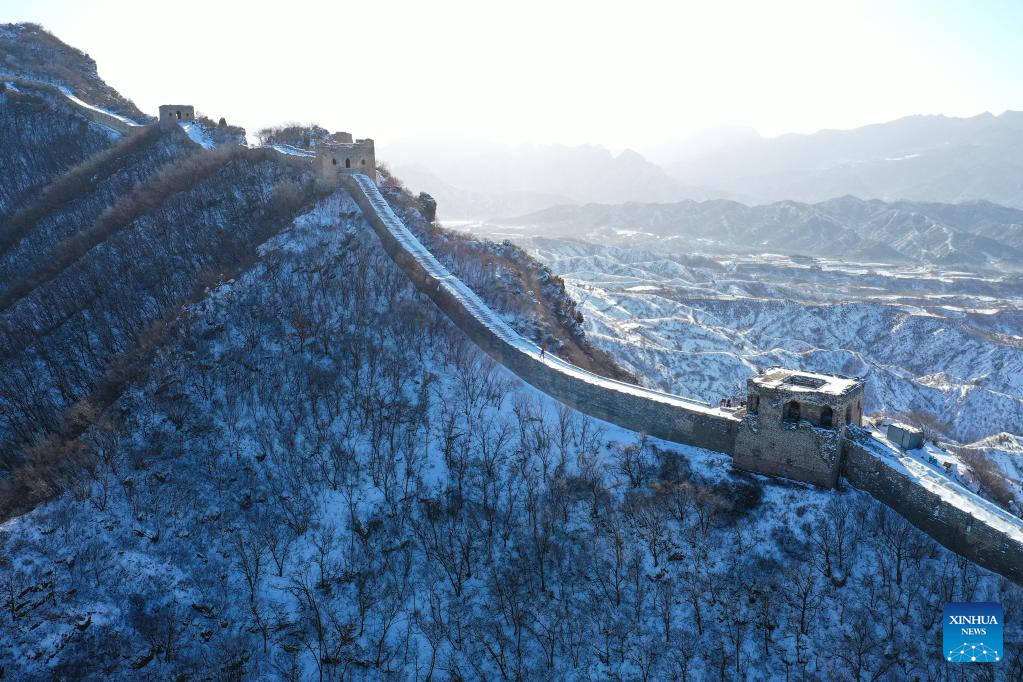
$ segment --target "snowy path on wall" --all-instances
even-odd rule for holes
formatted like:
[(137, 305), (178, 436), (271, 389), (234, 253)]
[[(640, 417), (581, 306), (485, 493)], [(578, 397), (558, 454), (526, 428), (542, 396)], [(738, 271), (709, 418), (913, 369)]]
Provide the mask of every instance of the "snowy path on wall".
[(274, 144), (270, 146), (280, 153), (292, 156), (297, 156), (305, 158), (315, 158), (315, 153), (289, 145), (283, 144)]
[[(70, 88), (57, 82), (51, 82), (44, 79), (35, 78), (22, 74), (0, 71), (0, 80), (8, 78), (16, 81), (18, 80), (31, 82), (57, 89), (70, 101), (75, 105), (117, 120), (126, 125), (134, 127), (140, 127), (145, 125), (127, 117), (89, 103), (77, 97)], [(14, 86), (14, 83), (8, 83), (9, 86)]]
[(869, 438), (857, 439), (857, 443), (865, 446), (883, 463), (911, 479), (925, 489), (982, 522), (1023, 544), (1023, 520), (1005, 510), (923, 463), (905, 454), (878, 433), (872, 433)]
[(75, 96), (71, 90), (65, 86), (57, 86), (60, 91), (72, 102), (81, 107), (91, 110), (118, 120), (130, 126), (140, 127), (142, 124), (122, 115), (113, 112), (90, 104)]
[[(355, 181), (390, 233), (408, 253), (479, 321), (505, 342), (523, 352), (539, 358), (540, 348), (518, 334), (468, 287), (443, 266), (436, 258), (408, 229), (395, 214), (373, 181), (365, 175), (355, 174)], [(897, 470), (928, 491), (1016, 541), (1023, 543), (1023, 521), (924, 464), (906, 456), (880, 437), (872, 436), (857, 442), (863, 443), (883, 464)], [(551, 369), (609, 389), (680, 407), (687, 410), (704, 412), (735, 419), (731, 413), (688, 399), (601, 377), (548, 354), (544, 361)]]
[[(444, 289), (461, 302), (472, 315), (502, 340), (522, 352), (539, 359), (541, 350), (536, 344), (519, 335), (474, 292), (443, 265), (436, 258), (408, 229), (395, 214), (373, 181), (367, 175), (355, 174), (354, 179), (389, 231), (407, 253), (413, 256), (427, 272), (439, 282)], [(551, 354), (546, 354), (543, 361), (552, 370), (607, 389), (682, 408), (686, 410), (711, 414), (729, 419), (736, 419), (732, 413), (710, 406), (703, 402), (653, 390), (599, 376), (563, 360)]]

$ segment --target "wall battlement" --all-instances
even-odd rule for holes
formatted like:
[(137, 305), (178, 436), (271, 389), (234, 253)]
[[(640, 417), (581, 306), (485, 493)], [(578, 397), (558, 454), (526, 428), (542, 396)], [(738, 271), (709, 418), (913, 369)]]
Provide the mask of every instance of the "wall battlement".
[(193, 105), (171, 104), (159, 105), (159, 124), (168, 126), (183, 122), (195, 121), (195, 111)]
[(982, 498), (928, 470), (925, 465), (899, 455), (861, 429), (853, 427), (842, 443), (842, 477), (853, 487), (869, 494), (895, 511), (948, 549), (1023, 586), (1023, 521)]
[(375, 181), (376, 175), (375, 148), (373, 139), (362, 139), (351, 141), (352, 137), (349, 133), (336, 133), (333, 140), (345, 139), (349, 141), (334, 141), (323, 144), (316, 148), (317, 162), (321, 177), (328, 182), (337, 183), (340, 176), (356, 173), (365, 174)]
[(748, 380), (747, 412), (739, 429), (732, 461), (737, 468), (809, 482), (824, 487), (833, 487), (837, 482), (841, 461), (841, 438), (847, 426), (861, 424), (864, 382), (858, 378), (773, 368)]

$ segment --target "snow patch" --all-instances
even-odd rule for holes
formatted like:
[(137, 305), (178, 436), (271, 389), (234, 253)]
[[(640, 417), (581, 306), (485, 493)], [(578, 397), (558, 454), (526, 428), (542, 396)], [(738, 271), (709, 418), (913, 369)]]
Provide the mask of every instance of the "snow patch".
[(310, 151), (294, 147), (290, 145), (282, 144), (273, 144), (272, 148), (283, 154), (308, 158), (315, 158), (315, 153)]
[(203, 127), (197, 123), (193, 122), (185, 122), (183, 121), (178, 124), (188, 135), (191, 140), (208, 150), (216, 147), (215, 143)]
[(60, 91), (71, 101), (79, 106), (114, 118), (128, 125), (137, 127), (141, 125), (137, 122), (129, 118), (100, 107), (88, 103), (75, 96), (71, 90), (65, 86), (57, 86)]

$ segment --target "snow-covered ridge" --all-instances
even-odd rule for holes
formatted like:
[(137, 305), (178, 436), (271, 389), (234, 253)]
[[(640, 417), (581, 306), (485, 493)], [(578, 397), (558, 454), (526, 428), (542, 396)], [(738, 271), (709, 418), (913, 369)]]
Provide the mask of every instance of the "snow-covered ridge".
[[(972, 559), (1013, 579), (1020, 578), (1014, 559), (993, 558), (988, 554), (989, 544), (1001, 545), (1010, 558), (1023, 555), (1023, 521), (970, 491), (957, 482), (900, 453), (883, 438), (854, 430), (849, 444), (861, 446), (866, 459), (859, 458), (849, 461), (851, 483), (895, 508), (941, 542)], [(555, 358), (544, 358), (536, 345), (521, 337), (468, 287), (446, 269), (397, 217), (372, 180), (363, 175), (355, 175), (353, 185), (362, 193), (390, 236), (396, 241), (400, 250), (413, 258), (429, 275), (429, 286), (442, 288), (490, 332), (515, 349), (532, 356), (539, 356), (547, 369), (591, 383), (609, 391), (659, 403), (668, 402), (681, 409), (679, 414), (702, 412), (727, 421), (740, 422), (736, 416), (679, 397), (598, 377)], [(899, 482), (919, 491), (922, 495), (910, 495), (908, 499), (890, 499), (885, 485), (869, 475), (875, 461), (891, 469)], [(941, 521), (921, 521), (917, 513), (921, 506), (932, 507), (942, 503), (962, 513)], [(963, 519), (971, 519), (984, 526), (983, 541), (977, 546), (962, 540), (973, 531), (974, 522)], [(649, 421), (619, 418), (611, 420), (635, 431), (647, 430)], [(548, 394), (564, 401), (554, 381), (555, 389)], [(504, 364), (517, 373), (513, 363), (500, 358)], [(711, 449), (720, 449), (724, 445), (716, 442)], [(691, 433), (696, 434), (706, 426), (701, 425)], [(520, 374), (527, 381), (538, 385), (528, 377)], [(677, 442), (686, 442), (687, 433)], [(413, 270), (406, 271), (415, 279)]]
[(143, 125), (127, 117), (88, 103), (75, 96), (73, 92), (67, 87), (62, 85), (57, 87), (65, 97), (77, 105), (84, 108), (118, 120), (127, 125), (137, 127)]
[(194, 121), (180, 121), (179, 125), (186, 133), (193, 142), (208, 150), (216, 147), (215, 143), (203, 127)]
[(968, 489), (954, 480), (901, 451), (879, 432), (871, 432), (869, 436), (857, 439), (857, 443), (866, 447), (883, 463), (945, 501), (1018, 542), (1023, 543), (1023, 520)]
[(26, 83), (54, 90), (62, 95), (70, 102), (84, 111), (93, 120), (123, 133), (133, 128), (145, 125), (125, 116), (91, 104), (77, 97), (69, 87), (59, 82), (12, 72), (0, 71), (0, 79), (13, 83), (15, 86), (20, 83)]
[(638, 386), (600, 376), (550, 354), (542, 353), (541, 348), (516, 332), (472, 290), (453, 274), (413, 235), (392, 210), (373, 181), (366, 175), (354, 174), (355, 181), (388, 229), (390, 233), (408, 254), (412, 255), (427, 272), (440, 283), (443, 288), (455, 298), (482, 324), (504, 342), (522, 352), (540, 359), (552, 370), (596, 386), (657, 402), (730, 420), (736, 419), (730, 412), (711, 406), (704, 402)]

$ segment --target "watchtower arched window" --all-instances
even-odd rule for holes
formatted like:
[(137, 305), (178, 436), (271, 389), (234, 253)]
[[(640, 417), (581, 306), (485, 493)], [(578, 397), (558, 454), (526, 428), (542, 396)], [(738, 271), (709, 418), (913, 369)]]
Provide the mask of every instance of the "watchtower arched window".
[(753, 413), (758, 412), (759, 404), (759, 394), (750, 394), (749, 401), (749, 405), (748, 410)]
[(846, 425), (851, 424), (852, 418), (852, 406), (847, 406), (845, 413), (845, 421)]
[(346, 158), (345, 163), (345, 167), (348, 169), (352, 168), (351, 167), (351, 162), (350, 158)]
[(796, 422), (800, 421), (800, 402), (793, 400), (786, 405), (783, 418), (787, 421)]
[(337, 164), (337, 160), (336, 158), (332, 158), (332, 165), (336, 166)]
[(362, 159), (361, 161), (361, 165), (364, 166), (366, 165), (366, 163), (365, 159)]
[(824, 428), (831, 428), (833, 425), (833, 410), (829, 405), (822, 408), (820, 416), (820, 426)]

